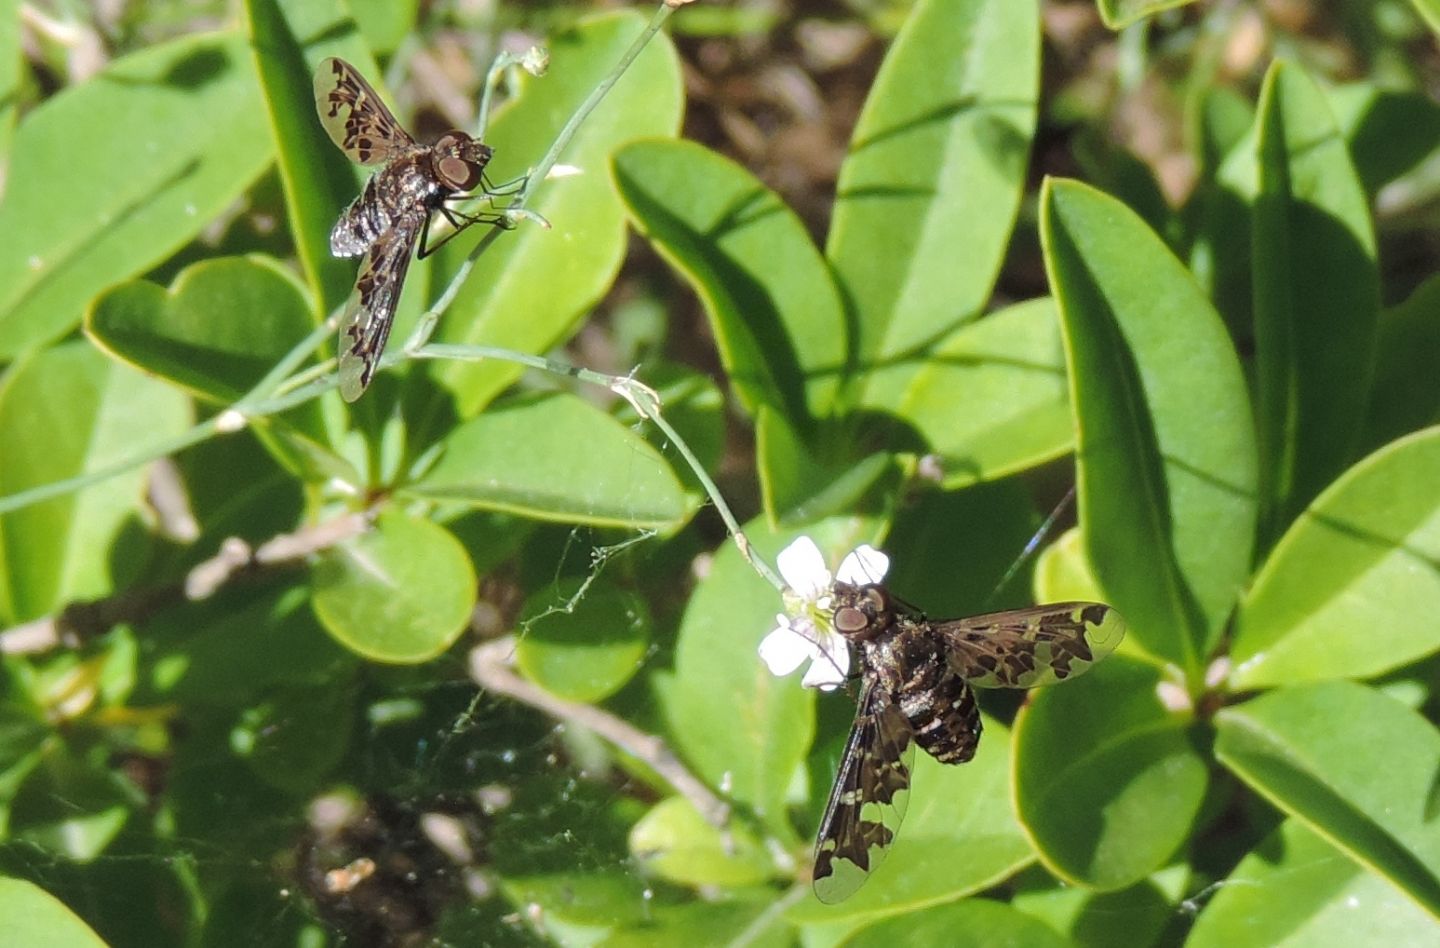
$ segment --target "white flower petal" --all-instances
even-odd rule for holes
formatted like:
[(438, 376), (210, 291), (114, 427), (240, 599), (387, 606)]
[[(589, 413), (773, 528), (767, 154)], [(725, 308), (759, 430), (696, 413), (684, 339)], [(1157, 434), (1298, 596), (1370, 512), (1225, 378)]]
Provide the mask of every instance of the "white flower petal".
[[(793, 630), (787, 624), (781, 624), (770, 632), (761, 642), (758, 649), (760, 657), (774, 676), (785, 676), (793, 672), (807, 659), (815, 654), (815, 645)], [(784, 623), (786, 618), (782, 614), (778, 619)]]
[(890, 561), (888, 556), (879, 550), (867, 544), (863, 544), (847, 555), (840, 565), (836, 578), (841, 582), (853, 585), (862, 585), (881, 582), (888, 571)]
[(837, 636), (827, 636), (822, 645), (820, 650), (802, 679), (802, 685), (810, 687), (817, 687), (825, 691), (833, 690), (845, 681), (848, 673), (850, 660), (849, 650), (843, 639)]
[(832, 578), (821, 552), (815, 542), (807, 536), (801, 535), (777, 555), (777, 565), (782, 577), (795, 594), (806, 600), (813, 601), (831, 586)]

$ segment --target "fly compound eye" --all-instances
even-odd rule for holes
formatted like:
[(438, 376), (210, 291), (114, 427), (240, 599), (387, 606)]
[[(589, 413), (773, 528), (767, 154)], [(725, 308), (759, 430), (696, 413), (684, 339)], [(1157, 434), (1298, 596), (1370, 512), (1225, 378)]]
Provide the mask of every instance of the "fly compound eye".
[(439, 159), (436, 164), (436, 172), (447, 187), (457, 191), (468, 191), (473, 189), (479, 180), (479, 169), (474, 165), (457, 156), (447, 156)]
[(833, 622), (837, 631), (845, 635), (852, 635), (863, 631), (868, 627), (870, 620), (860, 609), (852, 606), (843, 606), (835, 610)]

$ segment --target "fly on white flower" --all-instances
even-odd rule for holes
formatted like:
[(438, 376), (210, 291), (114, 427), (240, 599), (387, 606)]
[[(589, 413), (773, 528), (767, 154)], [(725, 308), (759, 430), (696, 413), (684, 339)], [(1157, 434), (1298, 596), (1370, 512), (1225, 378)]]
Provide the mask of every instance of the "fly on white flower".
[(847, 640), (834, 629), (833, 596), (835, 582), (856, 586), (881, 582), (888, 570), (890, 558), (870, 545), (861, 545), (844, 558), (836, 574), (832, 575), (817, 544), (807, 536), (800, 536), (776, 557), (779, 570), (789, 589), (786, 599), (786, 612), (777, 614), (775, 627), (759, 645), (759, 655), (774, 675), (783, 676), (792, 673), (808, 659), (811, 663), (802, 680), (803, 685), (830, 691), (845, 681), (850, 669), (850, 649)]

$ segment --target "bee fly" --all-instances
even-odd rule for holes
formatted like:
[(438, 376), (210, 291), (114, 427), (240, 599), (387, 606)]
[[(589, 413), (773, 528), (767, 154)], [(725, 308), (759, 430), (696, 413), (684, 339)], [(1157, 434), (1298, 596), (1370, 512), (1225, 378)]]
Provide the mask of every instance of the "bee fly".
[(355, 163), (382, 166), (337, 221), (330, 235), (331, 252), (338, 257), (366, 255), (340, 324), (339, 359), (340, 392), (347, 402), (356, 400), (370, 383), (386, 344), (412, 252), (419, 243), (418, 257), (423, 258), (444, 243), (426, 247), (432, 212), (439, 211), (456, 229), (445, 241), (472, 223), (504, 224), (498, 215), (463, 215), (446, 203), (485, 186), (484, 171), (493, 149), (460, 130), (450, 130), (432, 145), (420, 145), (399, 124), (377, 94), (352, 65), (336, 57), (322, 60), (315, 75), (314, 93), (321, 123), (334, 143)]
[(1115, 648), (1124, 633), (1123, 620), (1106, 605), (1090, 602), (1065, 602), (954, 620), (932, 621), (876, 583), (858, 585), (835, 583), (833, 627), (859, 651), (862, 685), (858, 710), (818, 833), (812, 878), (814, 891), (821, 902), (837, 903), (854, 893), (888, 852), (904, 814), (910, 786), (910, 770), (917, 744), (942, 763), (961, 764), (975, 756), (982, 722), (972, 687), (1027, 688), (1075, 677)]

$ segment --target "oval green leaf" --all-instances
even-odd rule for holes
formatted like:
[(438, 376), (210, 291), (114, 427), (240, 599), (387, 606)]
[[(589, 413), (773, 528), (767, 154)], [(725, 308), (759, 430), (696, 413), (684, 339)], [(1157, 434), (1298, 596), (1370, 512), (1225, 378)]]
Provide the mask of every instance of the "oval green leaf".
[(1111, 656), (1083, 677), (1038, 691), (1016, 719), (1015, 806), (1046, 867), (1063, 879), (1103, 890), (1118, 890), (1137, 883), (1164, 865), (1190, 835), (1208, 784), (1207, 765), (1188, 732), (1189, 717), (1166, 709), (1159, 698), (1160, 670), (1123, 656)]
[(826, 252), (855, 315), (858, 337), (853, 346), (866, 381), (865, 403), (892, 410), (929, 349), (985, 307), (1001, 264), (1023, 193), (1039, 88), (1040, 18), (1035, 0), (924, 0), (916, 4), (887, 56), (859, 120), (837, 183), (837, 200)]
[(1259, 574), (1238, 615), (1231, 654), (1234, 664), (1231, 685), (1240, 691), (1323, 679), (1371, 677), (1407, 664), (1440, 649), (1440, 624), (1423, 618), (1440, 614), (1440, 508), (1440, 428), (1431, 428), (1386, 446), (1355, 466), (1316, 499), (1279, 542)]
[(1380, 876), (1366, 870), (1297, 820), (1288, 820), (1241, 861), (1216, 888), (1213, 899), (1205, 906), (1185, 942), (1187, 948), (1229, 948), (1241, 944), (1265, 945), (1274, 948), (1392, 948), (1413, 943), (1424, 932), (1436, 933), (1440, 923)]
[(321, 623), (342, 645), (373, 661), (407, 664), (424, 662), (444, 652), (464, 631), (476, 599), (476, 578), (470, 561), (459, 541), (446, 530), (428, 520), (391, 508), (380, 514), (374, 529), (324, 552), (312, 570), (313, 604)]
[(51, 945), (69, 948), (106, 948), (106, 943), (63, 903), (33, 883), (19, 879), (0, 877), (0, 917), (6, 918), (6, 938), (16, 945)]
[(624, 147), (613, 159), (613, 176), (635, 224), (691, 283), (704, 302), (724, 365), (743, 406), (753, 415), (762, 404), (780, 413), (793, 426), (804, 431), (810, 419), (830, 415), (845, 360), (845, 326), (839, 294), (825, 262), (796, 214), (739, 164), (689, 141), (643, 141)]
[(581, 579), (563, 581), (559, 588), (544, 588), (528, 602), (520, 621), (516, 649), (517, 664), (528, 677), (552, 693), (573, 701), (592, 703), (605, 699), (622, 688), (640, 668), (648, 649), (650, 621), (644, 601), (632, 593), (617, 588), (601, 579), (583, 588)]
[[(172, 387), (109, 359), (87, 343), (73, 342), (46, 350), (11, 367), (0, 388), (0, 498), (96, 471), (145, 454), (146, 448), (183, 431), (190, 422), (190, 401)], [(137, 516), (146, 478), (145, 468), (137, 467), (81, 491), (57, 497), (0, 515), (0, 616), (7, 622), (25, 621), (49, 613), (70, 600), (104, 596), (126, 580), (122, 563), (133, 571), (144, 559), (133, 546), (117, 557), (117, 545)]]
[(686, 522), (694, 507), (667, 462), (639, 434), (578, 397), (564, 393), (511, 399), (458, 426), (442, 442), (444, 454), (419, 480), (404, 487), (407, 494), (554, 521), (669, 530)]
[(690, 886), (719, 886), (732, 888), (760, 884), (772, 876), (773, 864), (762, 842), (737, 821), (733, 821), (722, 830), (712, 825), (683, 797), (671, 797), (660, 802), (635, 824), (629, 835), (629, 849), (644, 869), (668, 881)]
[(1041, 225), (1049, 279), (1061, 310), (1077, 429), (1078, 506), (1090, 562), (1107, 595), (1148, 651), (1182, 666), (1193, 681), (1220, 634), (1249, 571), (1256, 516), (1256, 453), (1249, 401), (1238, 359), (1218, 315), (1179, 261), (1130, 209), (1079, 182), (1054, 180), (1045, 186)]
[(1436, 762), (1440, 760), (1440, 732), (1421, 715), (1379, 692), (1353, 682), (1325, 682), (1278, 690), (1218, 714), (1216, 756), (1252, 788), (1363, 865), (1383, 876), (1429, 913), (1440, 918), (1440, 822), (1435, 819)]
[(844, 942), (845, 948), (893, 948), (897, 945), (963, 945), (990, 948), (1064, 948), (1070, 943), (1042, 922), (1001, 902), (976, 898), (955, 904), (932, 908), (871, 926)]
[[(0, 232), (13, 237), (0, 242), (0, 358), (9, 358), (65, 333), (78, 324), (86, 305), (103, 289), (150, 267), (190, 240), (242, 192), (270, 161), (274, 147), (260, 107), (259, 90), (245, 38), (230, 32), (184, 37), (125, 56), (88, 81), (56, 95), (29, 114), (16, 134), (4, 198), (0, 203)], [(57, 173), (63, 173), (64, 187), (55, 186)]]
[(310, 304), (294, 277), (277, 262), (260, 256), (215, 258), (185, 268), (168, 290), (144, 279), (122, 284), (101, 295), (87, 315), (86, 330), (100, 345), (129, 362), (221, 404), (233, 402), (243, 395), (314, 327)]
[(895, 412), (914, 426), (938, 457), (944, 489), (952, 490), (974, 482), (998, 479), (1062, 455), (1074, 445), (1074, 426), (1069, 402), (1064, 351), (1054, 301), (1045, 298), (1014, 305), (962, 327), (938, 345), (911, 382)]
[(1253, 206), (1257, 428), (1262, 462), (1262, 538), (1272, 540), (1356, 456), (1371, 382), (1379, 300), (1375, 241), (1368, 198), (1323, 92), (1299, 65), (1277, 61), (1267, 76), (1257, 115), (1259, 193)]

